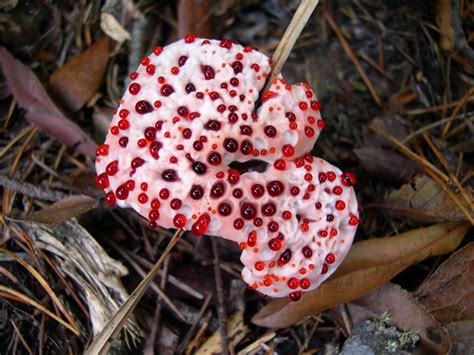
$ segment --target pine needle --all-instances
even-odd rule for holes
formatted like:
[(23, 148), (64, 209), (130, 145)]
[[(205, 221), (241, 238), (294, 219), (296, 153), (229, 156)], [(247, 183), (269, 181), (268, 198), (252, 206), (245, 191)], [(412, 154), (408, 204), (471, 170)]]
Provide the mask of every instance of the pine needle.
[(151, 283), (155, 278), (159, 270), (162, 263), (185, 231), (179, 228), (175, 233), (162, 254), (151, 270), (116, 313), (109, 321), (102, 331), (99, 333), (91, 344), (85, 351), (86, 354), (94, 355), (104, 353), (106, 352), (111, 343), (120, 332), (127, 320), (129, 316), (134, 310), (140, 300)]

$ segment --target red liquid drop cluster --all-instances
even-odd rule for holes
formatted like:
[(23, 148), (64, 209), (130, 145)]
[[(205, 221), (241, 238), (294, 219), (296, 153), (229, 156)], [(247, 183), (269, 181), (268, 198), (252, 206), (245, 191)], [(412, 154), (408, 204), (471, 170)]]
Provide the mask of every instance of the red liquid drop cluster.
[[(243, 47), (229, 40), (218, 41), (197, 38), (189, 34), (182, 40), (165, 47), (156, 47), (131, 76), (131, 81), (112, 120), (105, 143), (97, 148), (97, 186), (106, 191), (106, 204), (132, 208), (150, 221), (150, 226), (191, 230), (196, 235), (210, 234), (223, 237), (238, 243), (242, 249), (243, 277), (250, 287), (264, 294), (275, 297), (288, 296), (293, 300), (299, 299), (301, 293), (315, 288), (334, 272), (349, 250), (359, 221), (356, 199), (353, 188), (355, 177), (309, 154), (324, 124), (319, 111), (321, 106), (307, 84), (290, 85), (281, 77), (276, 78), (268, 91), (261, 94), (261, 104), (255, 112), (255, 106), (270, 70), (269, 58), (251, 47)], [(253, 171), (242, 173), (229, 167), (232, 162), (245, 162), (253, 159), (263, 160), (269, 164), (264, 172)]]

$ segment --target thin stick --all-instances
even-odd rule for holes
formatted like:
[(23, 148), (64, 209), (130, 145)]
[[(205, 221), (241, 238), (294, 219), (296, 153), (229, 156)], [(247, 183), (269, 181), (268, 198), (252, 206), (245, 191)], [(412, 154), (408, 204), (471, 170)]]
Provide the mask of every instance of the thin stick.
[(111, 319), (86, 350), (85, 353), (93, 355), (104, 353), (117, 335), (118, 335), (125, 324), (129, 316), (133, 311), (155, 277), (163, 261), (183, 234), (184, 230), (179, 228), (175, 233), (162, 254), (151, 270)]
[(429, 146), (445, 169), (449, 176), (451, 180), (456, 186), (459, 189), (460, 193), (467, 203), (471, 210), (474, 210), (474, 205), (471, 197), (467, 193), (456, 177), (452, 172), (450, 168), (448, 163), (442, 154), (438, 149), (429, 136), (425, 131), (422, 135), (426, 142)]
[(360, 64), (354, 52), (344, 37), (341, 31), (329, 11), (323, 6), (322, 11), (327, 21), (335, 33), (343, 48), (347, 55), (354, 65), (359, 74), (369, 90), (374, 100), (379, 107), (383, 107), (381, 100), (371, 82), (364, 70)]
[(443, 173), (437, 168), (426, 160), (413, 152), (405, 146), (397, 139), (380, 128), (373, 125), (369, 125), (370, 129), (380, 134), (393, 143), (404, 155), (418, 163), (426, 172), (454, 202), (472, 225), (474, 225), (474, 220), (470, 213), (462, 204), (457, 196), (447, 187), (447, 183), (452, 183), (448, 176)]
[(221, 337), (221, 354), (227, 355), (229, 352), (229, 345), (227, 329), (227, 323), (223, 290), (222, 281), (222, 277), (220, 267), (220, 257), (217, 242), (215, 238), (211, 238), (212, 245), (214, 257), (214, 267), (216, 287), (217, 292), (218, 304), (218, 308), (219, 328)]
[(319, 0), (302, 0), (293, 17), (274, 53), (272, 57), (272, 70), (264, 88), (261, 92), (264, 93), (268, 90), (274, 80), (280, 73), (290, 53), (303, 29), (319, 2)]
[[(459, 102), (456, 106), (451, 115), (451, 117), (455, 117), (458, 113), (464, 106), (469, 99), (474, 93), (474, 87), (471, 87), (461, 100)], [(451, 121), (450, 121), (446, 123), (446, 124), (443, 128), (441, 136), (443, 139), (447, 138), (451, 124)]]

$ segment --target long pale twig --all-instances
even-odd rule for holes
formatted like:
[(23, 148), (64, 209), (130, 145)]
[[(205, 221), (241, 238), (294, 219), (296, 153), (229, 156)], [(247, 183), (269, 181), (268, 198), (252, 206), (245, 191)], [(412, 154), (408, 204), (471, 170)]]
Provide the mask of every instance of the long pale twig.
[[(469, 99), (474, 93), (474, 87), (471, 87), (461, 100), (458, 103), (453, 111), (451, 115), (451, 117), (455, 117), (462, 108), (466, 104)], [(441, 137), (445, 139), (448, 135), (451, 124), (451, 121), (448, 121), (444, 127), (443, 126)]]
[(163, 253), (150, 271), (117, 312), (109, 321), (102, 331), (98, 334), (90, 346), (86, 349), (85, 353), (93, 355), (98, 354), (105, 353), (110, 344), (119, 333), (126, 322), (130, 314), (131, 314), (149, 286), (156, 276), (163, 261), (180, 238), (184, 232), (182, 229), (178, 229), (173, 236)]
[(267, 91), (275, 78), (279, 75), (285, 63), (305, 25), (319, 2), (319, 0), (302, 0), (275, 51), (272, 57), (272, 70), (264, 88), (261, 92), (263, 93)]
[(222, 278), (220, 267), (220, 258), (217, 241), (214, 237), (211, 240), (214, 257), (214, 265), (216, 288), (217, 292), (218, 304), (218, 308), (219, 328), (221, 336), (221, 354), (225, 355), (229, 353), (229, 344), (227, 330), (227, 318), (225, 308), (224, 295), (223, 291)]

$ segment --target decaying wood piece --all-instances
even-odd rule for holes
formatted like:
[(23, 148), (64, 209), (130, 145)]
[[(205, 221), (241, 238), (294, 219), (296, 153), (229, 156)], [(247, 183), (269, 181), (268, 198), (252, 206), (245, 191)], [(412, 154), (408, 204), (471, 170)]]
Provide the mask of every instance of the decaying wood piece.
[[(85, 295), (89, 309), (91, 322), (94, 335), (98, 334), (104, 327), (109, 319), (116, 313), (120, 306), (127, 299), (128, 295), (120, 280), (124, 276), (128, 273), (127, 268), (120, 262), (110, 257), (96, 241), (74, 218), (56, 225), (39, 224), (31, 222), (22, 222), (21, 225), (35, 241), (38, 248), (43, 249), (54, 255), (61, 262), (61, 270), (75, 281)], [(126, 329), (133, 341), (142, 335), (142, 331), (133, 316), (128, 319)]]

